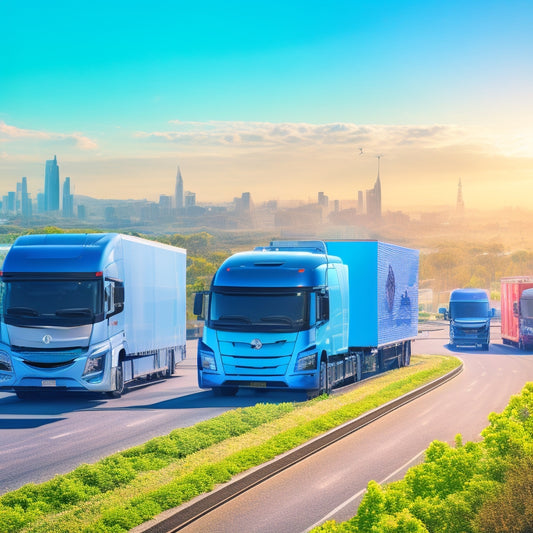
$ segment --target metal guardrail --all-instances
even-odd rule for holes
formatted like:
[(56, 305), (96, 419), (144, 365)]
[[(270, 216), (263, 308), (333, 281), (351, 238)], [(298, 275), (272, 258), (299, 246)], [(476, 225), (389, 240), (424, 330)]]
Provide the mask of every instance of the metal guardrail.
[(160, 516), (133, 529), (130, 533), (172, 533), (178, 531), (232, 499), (280, 472), (284, 470), (396, 409), (427, 393), (457, 376), (464, 369), (462, 364), (447, 374), (421, 387), (383, 405), (369, 412), (295, 448), (270, 461), (252, 469), (230, 481), (224, 484), (219, 488), (182, 505), (176, 509), (164, 512)]

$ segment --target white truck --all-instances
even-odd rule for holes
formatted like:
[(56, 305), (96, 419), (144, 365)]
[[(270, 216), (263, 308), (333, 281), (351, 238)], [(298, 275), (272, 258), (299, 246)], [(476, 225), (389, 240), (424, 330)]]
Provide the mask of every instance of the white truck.
[(108, 233), (104, 234), (54, 234), (21, 236), (17, 239), (6, 256), (2, 272), (2, 319), (0, 333), (0, 390), (14, 391), (20, 398), (25, 398), (38, 391), (55, 390), (104, 392), (113, 397), (121, 396), (126, 383), (141, 378), (173, 375), (175, 364), (185, 358), (186, 342), (186, 250), (126, 235)]

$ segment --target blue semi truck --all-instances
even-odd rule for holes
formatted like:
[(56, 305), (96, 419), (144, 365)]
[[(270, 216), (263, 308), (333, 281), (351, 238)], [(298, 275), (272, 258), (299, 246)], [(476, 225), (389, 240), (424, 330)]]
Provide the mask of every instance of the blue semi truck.
[(186, 337), (185, 302), (185, 282), (186, 254), (185, 250), (129, 236), (111, 233), (107, 234), (65, 234), (31, 235), (19, 237), (10, 249), (4, 261), (2, 275), (2, 318), (0, 332), (0, 390), (14, 391), (21, 399), (40, 391), (67, 391), (104, 392), (113, 397), (119, 397), (126, 384), (136, 379), (173, 374), (175, 365), (185, 357)]
[(210, 291), (196, 293), (194, 313), (201, 319), (206, 319), (202, 338), (198, 344), (198, 379), (200, 388), (211, 389), (218, 395), (235, 395), (240, 388), (306, 390), (311, 397), (330, 390), (333, 386), (352, 380), (358, 380), (389, 369), (410, 364), (411, 344), (418, 332), (418, 251), (377, 241), (272, 241), (269, 246), (233, 255), (224, 262), (213, 277)]
[(449, 309), (443, 308), (439, 308), (439, 313), (443, 314), (444, 318), (450, 322), (449, 329), (449, 341), (451, 346), (472, 346), (485, 351), (489, 349), (490, 339), (490, 322), (495, 313), (495, 309), (490, 307), (490, 302), (486, 290), (475, 288), (455, 289), (450, 295)]

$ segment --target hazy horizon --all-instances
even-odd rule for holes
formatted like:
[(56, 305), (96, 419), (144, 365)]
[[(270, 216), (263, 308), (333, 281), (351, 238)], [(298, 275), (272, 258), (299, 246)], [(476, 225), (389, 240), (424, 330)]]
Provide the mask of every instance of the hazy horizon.
[(160, 194), (173, 195), (177, 166), (181, 169), (185, 189), (195, 192), (198, 203), (228, 202), (248, 191), (255, 202), (314, 199), (321, 190), (332, 200), (356, 200), (358, 190), (371, 189), (377, 176), (377, 158), (380, 154), (383, 210), (404, 210), (416, 206), (455, 206), (459, 178), (466, 208), (491, 210), (505, 205), (528, 208), (533, 187), (533, 72), (531, 66), (533, 5), (517, 0), (506, 2), (427, 2), (364, 4), (356, 1), (318, 2), (205, 2), (197, 6), (158, 0), (151, 3), (98, 1), (83, 6), (60, 0), (51, 6), (34, 0), (22, 4), (0, 3), (0, 45), (4, 52), (0, 58), (0, 194), (7, 194), (24, 175), (33, 198), (44, 186), (45, 161), (57, 155), (61, 180), (70, 175), (74, 193), (99, 198), (158, 200)]

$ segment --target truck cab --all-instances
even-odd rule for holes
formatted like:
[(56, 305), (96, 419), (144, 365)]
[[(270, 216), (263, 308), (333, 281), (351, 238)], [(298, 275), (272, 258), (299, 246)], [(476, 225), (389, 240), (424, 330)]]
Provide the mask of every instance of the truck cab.
[(207, 300), (202, 293), (197, 293), (194, 313), (206, 320), (203, 337), (198, 344), (198, 378), (200, 388), (211, 388), (217, 395), (235, 395), (239, 388), (312, 390), (325, 389), (327, 355), (347, 352), (347, 302), (340, 296), (347, 291), (347, 270), (339, 258), (326, 255), (321, 243), (316, 249), (280, 250), (270, 247), (236, 254), (225, 261), (214, 276)]
[(494, 308), (490, 308), (489, 299), (486, 291), (482, 289), (470, 288), (452, 290), (449, 303), (449, 309), (443, 308), (439, 308), (439, 313), (443, 314), (445, 319), (450, 321), (449, 337), (451, 346), (460, 347), (472, 346), (487, 351), (490, 343), (490, 322), (495, 313)]
[(533, 349), (533, 289), (526, 289), (521, 294), (519, 302), (519, 308), (513, 311), (518, 313), (519, 323), (519, 348), (522, 349), (529, 350)]

